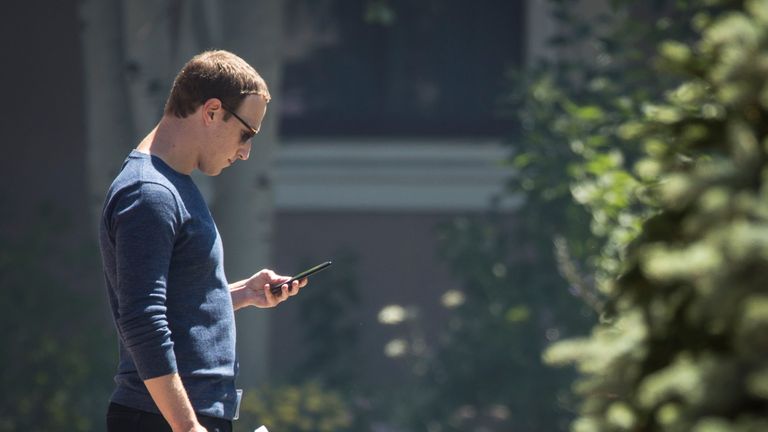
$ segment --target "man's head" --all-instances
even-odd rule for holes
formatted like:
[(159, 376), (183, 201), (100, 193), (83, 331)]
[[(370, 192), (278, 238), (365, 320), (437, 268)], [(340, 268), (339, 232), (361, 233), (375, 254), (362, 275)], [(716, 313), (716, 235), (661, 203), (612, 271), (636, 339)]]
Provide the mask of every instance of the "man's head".
[(197, 168), (205, 174), (215, 175), (239, 159), (245, 160), (250, 156), (251, 140), (260, 128), (270, 96), (265, 82), (257, 72), (241, 58), (227, 51), (206, 51), (192, 58), (177, 75), (165, 108), (165, 117), (178, 120), (186, 124), (183, 129), (187, 132), (186, 148), (193, 151)]
[(166, 115), (173, 115), (179, 118), (184, 118), (193, 113), (209, 99), (218, 98), (227, 109), (236, 111), (247, 95), (255, 94), (263, 96), (268, 102), (271, 98), (266, 83), (253, 67), (237, 56), (227, 51), (207, 51), (197, 55), (187, 62), (176, 77), (169, 97), (166, 103), (165, 110)]

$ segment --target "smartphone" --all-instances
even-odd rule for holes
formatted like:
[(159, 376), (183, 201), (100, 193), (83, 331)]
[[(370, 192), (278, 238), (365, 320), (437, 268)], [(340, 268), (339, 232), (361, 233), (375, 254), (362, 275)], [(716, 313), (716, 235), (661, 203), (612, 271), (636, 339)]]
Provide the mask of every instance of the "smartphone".
[(293, 281), (302, 279), (320, 271), (326, 268), (332, 264), (332, 261), (328, 261), (313, 267), (293, 276), (290, 280), (277, 284), (271, 284), (271, 291), (273, 295), (279, 295), (281, 292), (281, 286), (285, 284), (289, 284), (290, 285)]

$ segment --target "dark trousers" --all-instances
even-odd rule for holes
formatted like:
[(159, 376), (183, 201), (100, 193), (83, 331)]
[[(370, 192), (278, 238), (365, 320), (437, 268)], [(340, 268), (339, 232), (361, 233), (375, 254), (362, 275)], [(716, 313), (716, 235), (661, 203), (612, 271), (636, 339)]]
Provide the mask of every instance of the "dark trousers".
[[(172, 429), (162, 415), (139, 410), (110, 402), (106, 418), (108, 432), (172, 432)], [(200, 424), (206, 428), (209, 432), (232, 432), (232, 422), (224, 419), (199, 415), (197, 417)]]

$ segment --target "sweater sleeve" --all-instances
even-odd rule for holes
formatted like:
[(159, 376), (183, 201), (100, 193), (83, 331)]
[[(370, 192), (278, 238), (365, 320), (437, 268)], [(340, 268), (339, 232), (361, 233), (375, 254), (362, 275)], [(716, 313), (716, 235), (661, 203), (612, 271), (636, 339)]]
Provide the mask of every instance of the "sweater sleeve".
[(118, 198), (113, 208), (111, 227), (115, 242), (117, 284), (115, 288), (117, 300), (116, 324), (125, 347), (130, 352), (140, 378), (144, 380), (177, 372), (177, 367), (171, 332), (168, 325), (166, 310), (167, 278), (176, 234), (181, 221), (176, 200), (172, 192), (162, 185), (151, 183), (144, 183), (125, 191)]

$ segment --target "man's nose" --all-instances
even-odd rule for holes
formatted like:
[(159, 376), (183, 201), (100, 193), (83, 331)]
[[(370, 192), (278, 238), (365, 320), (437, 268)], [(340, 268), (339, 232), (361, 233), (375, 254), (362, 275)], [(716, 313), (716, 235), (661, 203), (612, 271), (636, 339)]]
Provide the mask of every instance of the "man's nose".
[(249, 157), (251, 149), (251, 145), (249, 143), (245, 148), (239, 151), (238, 155), (241, 160), (247, 160)]

